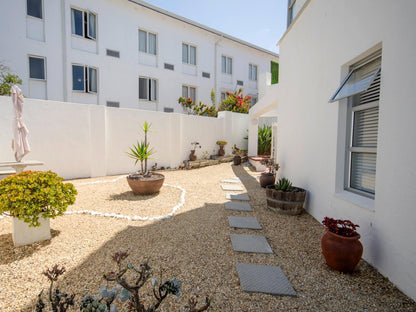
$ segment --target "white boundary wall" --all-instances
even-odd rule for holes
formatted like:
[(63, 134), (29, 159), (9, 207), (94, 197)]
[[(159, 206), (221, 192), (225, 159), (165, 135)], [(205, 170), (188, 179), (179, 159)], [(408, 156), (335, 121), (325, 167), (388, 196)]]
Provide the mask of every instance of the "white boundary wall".
[[(156, 162), (160, 166), (175, 168), (188, 158), (191, 147), (190, 143), (196, 141), (203, 147), (197, 150), (198, 158), (205, 150), (211, 155), (218, 151), (217, 140), (227, 140), (226, 153), (230, 155), (233, 144), (247, 149), (247, 142), (244, 138), (248, 128), (248, 115), (228, 112), (220, 112), (217, 118), (129, 109), (121, 109), (102, 106), (30, 99), (26, 98), (24, 106), (23, 119), (29, 130), (29, 141), (32, 151), (22, 160), (37, 160), (45, 162), (44, 166), (29, 168), (33, 170), (53, 170), (64, 178), (95, 177), (109, 175), (123, 174), (137, 170), (140, 165), (134, 166), (134, 161), (125, 154), (133, 144), (145, 138), (140, 126), (146, 121), (151, 122), (151, 131), (148, 135), (148, 140), (156, 153), (149, 162), (150, 167)], [(0, 96), (0, 161), (13, 161), (14, 157), (11, 147), (13, 110), (11, 97)]]

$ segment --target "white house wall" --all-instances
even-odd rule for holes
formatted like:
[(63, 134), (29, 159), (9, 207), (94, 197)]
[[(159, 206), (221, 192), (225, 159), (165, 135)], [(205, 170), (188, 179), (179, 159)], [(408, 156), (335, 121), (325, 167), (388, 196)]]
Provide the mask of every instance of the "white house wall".
[[(277, 61), (277, 54), (267, 53), (230, 40), (148, 9), (126, 0), (65, 0), (59, 1), (43, 0), (44, 20), (26, 16), (26, 1), (22, 0), (15, 1), (7, 0), (0, 3), (0, 21), (0, 61), (23, 79), (22, 89), (25, 96), (60, 101), (105, 105), (107, 101), (120, 102), (120, 107), (163, 111), (164, 107), (173, 108), (175, 112), (183, 112), (177, 101), (182, 94), (182, 84), (197, 87), (197, 100), (211, 105), (210, 94), (212, 87), (217, 91), (217, 104), (221, 97), (220, 92), (228, 90), (233, 91), (237, 88), (237, 80), (244, 81), (244, 94), (258, 95), (258, 83), (249, 81), (248, 76), (249, 62), (258, 66), (258, 76), (262, 73), (270, 71), (270, 60)], [(90, 40), (71, 34), (71, 7), (90, 11), (97, 15), (97, 40)], [(98, 71), (98, 94), (72, 91), (72, 63), (96, 67)], [(150, 77), (158, 81), (156, 102), (138, 101), (138, 76)], [(28, 78), (28, 55), (42, 56), (46, 58), (46, 82), (34, 82)], [(138, 52), (138, 28), (157, 34), (157, 56)], [(197, 66), (182, 64), (182, 42), (197, 46)], [(233, 57), (233, 72), (231, 76), (221, 74), (221, 55)], [(120, 59), (106, 55), (106, 49), (120, 51)], [(165, 63), (174, 65), (174, 71), (163, 68)], [(210, 73), (210, 78), (202, 78), (202, 72)]]
[[(411, 0), (398, 2), (386, 0), (380, 1), (347, 1), (315, 0), (310, 2), (280, 42), (280, 65), (279, 94), (277, 99), (278, 125), (278, 161), (281, 166), (278, 174), (290, 178), (294, 184), (308, 189), (308, 212), (320, 221), (326, 216), (351, 220), (360, 225), (359, 231), (364, 247), (364, 258), (392, 281), (409, 296), (416, 300), (416, 227), (415, 192), (416, 170), (415, 160), (416, 148), (415, 98), (416, 74), (416, 36), (414, 36), (416, 3)], [(346, 130), (346, 101), (327, 103), (347, 73), (349, 66), (380, 48), (382, 49), (382, 65), (378, 139), (375, 201), (343, 190)]]

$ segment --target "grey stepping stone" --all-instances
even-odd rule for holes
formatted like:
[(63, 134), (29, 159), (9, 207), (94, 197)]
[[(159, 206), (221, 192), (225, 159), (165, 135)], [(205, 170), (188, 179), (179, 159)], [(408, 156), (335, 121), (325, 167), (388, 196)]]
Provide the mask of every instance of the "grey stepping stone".
[(242, 289), (246, 292), (255, 292), (286, 296), (297, 296), (296, 292), (279, 266), (269, 266), (238, 263), (236, 264)]
[(231, 202), (231, 201), (225, 203), (225, 208), (228, 210), (246, 211), (252, 212), (253, 211), (249, 203), (245, 202)]
[(228, 216), (229, 223), (230, 227), (246, 229), (261, 230), (262, 228), (257, 219), (256, 218), (240, 217), (232, 216)]
[(232, 244), (234, 251), (244, 252), (272, 254), (273, 252), (265, 237), (264, 236), (256, 235), (230, 234)]
[(226, 198), (231, 200), (235, 200), (248, 201), (250, 200), (249, 195), (246, 193), (238, 194), (226, 193)]
[(236, 185), (228, 185), (222, 184), (221, 186), (223, 190), (228, 191), (243, 191), (243, 190), (242, 186)]
[(238, 179), (224, 179), (226, 180), (221, 180), (222, 183), (240, 183), (242, 182)]

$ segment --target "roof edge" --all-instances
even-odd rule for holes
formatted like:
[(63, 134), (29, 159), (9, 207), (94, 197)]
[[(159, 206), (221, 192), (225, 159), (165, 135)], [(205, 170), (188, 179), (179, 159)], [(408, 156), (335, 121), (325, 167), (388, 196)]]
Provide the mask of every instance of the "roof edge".
[(158, 13), (187, 24), (221, 37), (246, 46), (275, 57), (279, 59), (279, 54), (260, 47), (258, 46), (232, 36), (214, 29), (198, 23), (194, 21), (181, 16), (148, 3), (144, 1), (138, 0), (127, 0), (127, 1), (138, 5)]

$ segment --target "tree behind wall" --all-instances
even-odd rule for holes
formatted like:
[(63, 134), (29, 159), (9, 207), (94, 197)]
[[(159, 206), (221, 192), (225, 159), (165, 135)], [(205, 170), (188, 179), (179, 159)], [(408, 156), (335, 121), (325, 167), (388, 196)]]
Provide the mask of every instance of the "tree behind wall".
[(0, 63), (0, 95), (11, 95), (10, 89), (13, 84), (22, 84), (22, 80), (16, 75), (13, 75), (8, 72), (5, 72), (9, 70), (10, 69), (6, 66)]

